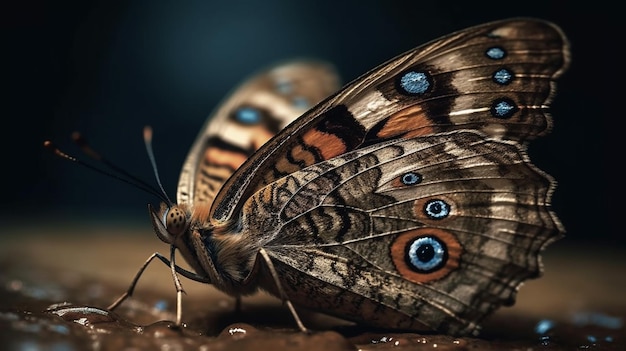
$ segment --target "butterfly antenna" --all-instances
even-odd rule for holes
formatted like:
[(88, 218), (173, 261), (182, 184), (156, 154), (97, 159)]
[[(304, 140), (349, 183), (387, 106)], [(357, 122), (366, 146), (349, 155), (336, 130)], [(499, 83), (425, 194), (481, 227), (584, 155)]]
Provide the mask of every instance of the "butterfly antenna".
[(74, 162), (91, 170), (101, 174), (118, 180), (140, 189), (157, 197), (161, 200), (169, 203), (169, 199), (159, 192), (156, 188), (112, 163), (105, 158), (100, 154), (90, 147), (85, 138), (80, 133), (76, 132), (72, 135), (73, 141), (78, 145), (85, 154), (97, 161), (101, 162), (115, 172), (110, 172), (85, 162), (60, 150), (58, 147), (48, 140), (44, 142), (44, 147), (52, 152), (58, 157)]
[(143, 131), (143, 135), (146, 148), (153, 170), (154, 176), (155, 174), (156, 181), (160, 189), (163, 196), (167, 201), (166, 201), (170, 207), (174, 204), (172, 202), (169, 198), (162, 185), (157, 167), (156, 161), (153, 150), (152, 145), (152, 136), (153, 134), (151, 126), (145, 126)]

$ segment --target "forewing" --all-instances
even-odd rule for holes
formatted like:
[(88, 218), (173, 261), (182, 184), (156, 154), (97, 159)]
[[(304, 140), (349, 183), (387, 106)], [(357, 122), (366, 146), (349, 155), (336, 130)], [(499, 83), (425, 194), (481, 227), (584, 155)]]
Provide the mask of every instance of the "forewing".
[(419, 47), (393, 59), (352, 82), (336, 94), (310, 110), (266, 144), (243, 164), (217, 196), (211, 211), (211, 218), (218, 222), (231, 221), (245, 200), (260, 188), (280, 178), (309, 166), (355, 150), (387, 140), (435, 134), (460, 129), (478, 130), (492, 137), (522, 143), (544, 134), (550, 129), (551, 120), (546, 111), (554, 90), (553, 82), (567, 66), (569, 58), (568, 43), (560, 29), (548, 22), (529, 19), (514, 19), (485, 24), (458, 32)]
[(244, 161), (273, 136), (312, 106), (336, 91), (339, 87), (339, 79), (333, 67), (324, 62), (300, 60), (281, 64), (259, 73), (244, 83), (233, 92), (208, 119), (193, 144), (183, 166), (179, 179), (177, 198), (178, 203), (192, 205), (200, 203), (210, 204), (223, 184), (240, 166)]

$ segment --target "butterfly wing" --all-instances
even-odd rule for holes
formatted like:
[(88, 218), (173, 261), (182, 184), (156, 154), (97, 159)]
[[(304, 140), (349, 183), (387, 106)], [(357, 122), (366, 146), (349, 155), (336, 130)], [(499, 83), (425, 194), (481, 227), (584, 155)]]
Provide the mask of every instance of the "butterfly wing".
[[(453, 334), (466, 334), (476, 330), (479, 322), (497, 307), (513, 303), (516, 291), (521, 282), (540, 273), (539, 250), (560, 235), (562, 227), (548, 208), (554, 181), (548, 176), (534, 167), (518, 144), (489, 138), (478, 132), (459, 131), (406, 139), (396, 139), (360, 149), (298, 171), (263, 188), (246, 202), (242, 225), (251, 233), (265, 233), (265, 248), (272, 258), (288, 296), (294, 302), (346, 318), (385, 328), (430, 329)], [(267, 279), (265, 288), (275, 292), (275, 284)]]
[[(476, 330), (479, 322), (495, 308), (512, 303), (519, 283), (540, 273), (539, 250), (562, 234), (562, 226), (548, 208), (554, 181), (531, 164), (524, 152), (526, 142), (549, 132), (552, 122), (546, 111), (554, 91), (554, 80), (565, 70), (569, 60), (568, 42), (559, 28), (545, 21), (515, 18), (466, 29), (407, 52), (362, 76), (301, 116), (265, 144), (237, 169), (217, 194), (210, 211), (211, 230), (257, 248), (261, 247), (269, 254), (289, 299), (302, 305), (382, 327), (438, 330), (453, 334), (465, 334)], [(259, 284), (278, 295), (275, 282), (261, 269)], [(222, 228), (238, 228), (236, 235)]]
[(309, 166), (369, 145), (396, 138), (410, 138), (461, 129), (477, 130), (493, 137), (522, 143), (544, 134), (550, 129), (551, 120), (546, 111), (554, 91), (554, 81), (565, 69), (569, 60), (568, 43), (560, 29), (549, 22), (530, 19), (514, 19), (485, 24), (458, 32), (419, 47), (393, 59), (352, 82), (336, 94), (314, 107), (251, 156), (236, 172), (218, 194), (211, 210), (211, 220), (222, 223), (232, 220), (240, 213), (242, 205), (254, 192), (280, 178)]
[(184, 163), (179, 179), (177, 198), (178, 204), (194, 205), (200, 203), (210, 204), (223, 184), (242, 163), (262, 145), (274, 135), (312, 106), (339, 89), (339, 79), (333, 67), (326, 63), (315, 61), (300, 60), (277, 65), (257, 74), (237, 88), (220, 106), (205, 123), (192, 146)]

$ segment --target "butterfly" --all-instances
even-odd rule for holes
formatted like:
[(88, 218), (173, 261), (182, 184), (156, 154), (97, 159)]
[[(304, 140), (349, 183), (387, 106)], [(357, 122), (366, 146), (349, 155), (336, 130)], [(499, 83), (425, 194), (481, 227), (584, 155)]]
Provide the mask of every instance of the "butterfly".
[[(279, 66), (250, 80), (235, 92), (204, 125), (185, 160), (178, 184), (177, 203), (163, 203), (159, 209), (149, 208), (156, 235), (171, 247), (170, 258), (156, 256), (171, 267), (177, 284), (179, 321), (182, 288), (177, 275), (208, 283), (233, 296), (242, 296), (262, 289), (284, 299), (302, 330), (306, 330), (293, 306), (300, 306), (376, 327), (415, 330), (431, 330), (454, 335), (477, 333), (483, 320), (500, 306), (513, 304), (520, 283), (541, 274), (540, 250), (563, 235), (564, 229), (549, 205), (556, 181), (532, 164), (525, 150), (528, 142), (549, 132), (553, 122), (547, 111), (555, 89), (555, 82), (569, 64), (569, 44), (562, 31), (553, 23), (534, 19), (509, 19), (467, 28), (418, 47), (384, 63), (337, 91), (337, 78), (331, 68), (321, 64), (302, 62)], [(181, 269), (174, 261), (178, 250), (194, 272)], [(116, 306), (132, 293), (132, 289), (111, 307)]]

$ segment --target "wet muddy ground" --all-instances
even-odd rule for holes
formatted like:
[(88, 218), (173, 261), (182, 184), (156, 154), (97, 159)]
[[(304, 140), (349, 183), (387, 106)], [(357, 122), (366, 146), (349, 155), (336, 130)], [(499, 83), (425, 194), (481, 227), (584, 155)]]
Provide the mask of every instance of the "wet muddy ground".
[(545, 273), (542, 278), (527, 282), (520, 290), (515, 307), (501, 309), (484, 323), (483, 332), (477, 337), (458, 338), (430, 333), (423, 334), (373, 330), (299, 308), (302, 319), (314, 332), (306, 335), (298, 331), (288, 310), (276, 299), (263, 293), (244, 298), (241, 310), (236, 312), (235, 300), (209, 286), (183, 279), (183, 285), (187, 293), (183, 301), (184, 328), (173, 328), (171, 321), (175, 319), (175, 292), (168, 268), (159, 262), (152, 263), (140, 281), (134, 296), (113, 313), (104, 309), (125, 290), (143, 261), (156, 250), (167, 255), (168, 248), (151, 233), (149, 225), (69, 225), (42, 223), (5, 228), (0, 240), (0, 350), (319, 350), (582, 350), (626, 350), (626, 332), (623, 324), (626, 317), (626, 251), (622, 249), (568, 244), (566, 239), (550, 246), (544, 254)]

